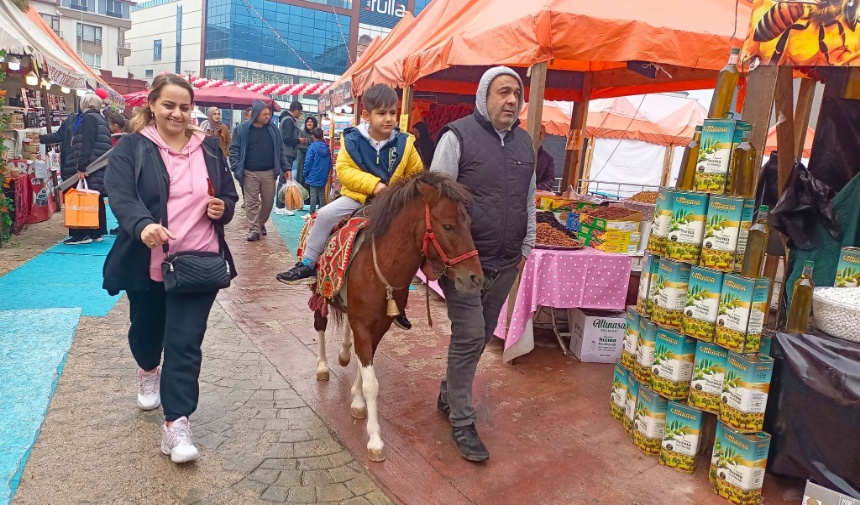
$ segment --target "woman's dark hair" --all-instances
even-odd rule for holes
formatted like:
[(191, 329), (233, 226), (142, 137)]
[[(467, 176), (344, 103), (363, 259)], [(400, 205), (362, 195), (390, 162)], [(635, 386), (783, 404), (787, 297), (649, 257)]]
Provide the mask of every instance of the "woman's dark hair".
[(412, 127), (419, 133), (419, 137), (415, 140), (415, 146), (418, 150), (425, 167), (429, 168), (435, 154), (435, 145), (425, 122), (418, 122)]
[(374, 84), (366, 91), (362, 97), (362, 102), (366, 111), (371, 112), (375, 110), (391, 108), (397, 105), (398, 101), (398, 97), (396, 91), (389, 86), (382, 84)]
[(189, 93), (192, 104), (194, 101), (194, 88), (187, 80), (175, 74), (164, 74), (156, 77), (153, 81), (148, 94), (147, 104), (131, 119), (130, 124), (131, 128), (134, 132), (138, 132), (154, 121), (154, 115), (150, 107), (159, 99), (164, 88), (169, 85), (174, 85), (183, 88)]
[[(304, 128), (307, 132), (312, 134), (312, 133), (318, 126), (318, 122), (316, 118), (312, 116), (309, 116), (305, 119)], [(311, 121), (313, 125), (309, 130), (307, 127), (307, 121)]]
[(118, 113), (114, 113), (109, 116), (108, 121), (109, 123), (117, 126), (122, 130), (124, 130), (126, 125), (126, 120), (123, 115)]
[(320, 128), (314, 128), (312, 132), (312, 135), (315, 139), (320, 140), (324, 140), (324, 133), (322, 129)]

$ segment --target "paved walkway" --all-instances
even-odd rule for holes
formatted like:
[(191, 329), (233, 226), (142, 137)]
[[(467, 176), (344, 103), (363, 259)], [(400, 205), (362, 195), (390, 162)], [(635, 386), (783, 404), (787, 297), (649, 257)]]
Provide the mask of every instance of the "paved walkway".
[[(135, 405), (136, 367), (127, 347), (128, 305), (124, 297), (106, 317), (82, 317), (61, 378), (12, 503), (16, 504), (149, 503), (336, 503), (362, 505), (392, 503), (338, 439), (217, 303), (211, 314), (204, 349), (200, 404), (191, 424), (204, 456), (198, 463), (177, 467), (159, 452), (161, 412), (142, 413)], [(56, 219), (17, 238), (18, 248), (0, 249), (0, 261), (12, 269), (62, 236), (61, 221)]]

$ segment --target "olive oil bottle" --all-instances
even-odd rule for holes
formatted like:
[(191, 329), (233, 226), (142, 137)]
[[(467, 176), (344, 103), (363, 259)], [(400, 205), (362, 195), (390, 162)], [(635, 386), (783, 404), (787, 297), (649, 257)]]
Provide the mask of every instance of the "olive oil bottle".
[(713, 119), (725, 119), (730, 110), (734, 95), (737, 88), (740, 74), (737, 65), (739, 61), (739, 49), (733, 47), (728, 63), (719, 73), (717, 83), (708, 114), (708, 118)]
[(745, 130), (740, 144), (738, 144), (734, 151), (732, 161), (731, 174), (730, 195), (735, 197), (748, 198), (754, 198), (755, 194), (755, 164), (757, 152), (750, 142), (751, 131)]
[(814, 261), (805, 261), (803, 270), (801, 276), (795, 283), (791, 304), (786, 325), (786, 332), (791, 333), (806, 333), (808, 330), (808, 324), (811, 312), (813, 293), (815, 286), (812, 278)]
[(689, 191), (693, 189), (694, 176), (699, 154), (699, 149), (703, 126), (696, 126), (693, 138), (690, 144), (685, 148), (680, 167), (680, 171), (676, 183), (676, 189), (680, 190)]
[(760, 277), (769, 238), (769, 228), (767, 222), (769, 207), (761, 204), (756, 221), (749, 230), (748, 237), (741, 274), (742, 276), (756, 279)]

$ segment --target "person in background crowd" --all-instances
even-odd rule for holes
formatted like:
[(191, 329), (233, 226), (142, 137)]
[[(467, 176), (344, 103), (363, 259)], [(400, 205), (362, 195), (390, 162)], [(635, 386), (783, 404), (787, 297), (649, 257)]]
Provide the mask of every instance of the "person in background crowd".
[[(102, 99), (93, 93), (81, 97), (79, 113), (68, 118), (55, 134), (40, 135), (40, 142), (46, 144), (61, 143), (61, 176), (65, 180), (76, 176), (80, 181), (86, 179), (88, 188), (94, 190), (102, 190), (105, 171), (104, 167), (87, 176), (86, 170), (89, 165), (112, 147), (110, 130), (107, 122), (101, 112), (103, 104)], [(63, 244), (72, 245), (88, 244), (94, 241), (101, 242), (103, 235), (107, 234), (106, 211), (103, 198), (99, 198), (99, 229), (69, 229), (69, 236)]]
[(207, 110), (207, 119), (201, 124), (200, 128), (208, 135), (218, 137), (220, 146), (225, 158), (229, 159), (229, 151), (231, 140), (231, 135), (228, 127), (222, 121), (222, 113), (220, 108), (216, 107), (209, 107)]
[[(278, 183), (278, 188), (288, 180), (293, 178), (293, 171), (299, 171), (295, 164), (297, 157), (297, 148), (302, 142), (299, 137), (300, 130), (297, 124), (297, 119), (301, 116), (303, 109), (302, 103), (294, 100), (290, 105), (289, 110), (282, 110), (279, 119), (279, 127), (289, 168), (285, 172), (282, 180)], [(296, 214), (290, 210), (285, 210), (285, 214), (291, 216)], [(307, 139), (303, 144), (307, 145)]]
[(483, 267), (486, 284), (481, 294), (463, 295), (457, 292), (452, 281), (445, 277), (438, 279), (445, 295), (451, 329), (446, 378), (442, 380), (436, 409), (448, 418), (452, 425), (452, 436), (461, 456), (469, 461), (478, 462), (489, 460), (489, 452), (479, 437), (476, 428), (476, 411), (472, 404), (473, 383), (480, 357), (493, 334), (503, 305), (535, 242), (536, 229), (534, 150), (529, 134), (519, 126), (518, 116), (524, 105), (522, 81), (516, 72), (506, 67), (496, 67), (488, 70), (481, 78), (476, 96), (476, 108), (473, 114), (443, 127), (430, 170), (446, 173), (467, 187), (474, 196), (474, 202), (470, 207), (472, 235)]
[(160, 450), (177, 464), (197, 460), (201, 455), (194, 444), (189, 418), (197, 408), (203, 343), (209, 314), (218, 292), (188, 293), (165, 292), (161, 268), (165, 255), (164, 246), (169, 244), (169, 252), (220, 252), (229, 264), (232, 278), (236, 275), (233, 259), (224, 237), (224, 226), (232, 220), (237, 199), (233, 178), (215, 138), (208, 137), (190, 124), (195, 91), (186, 80), (174, 74), (158, 75), (153, 81), (147, 105), (132, 121), (133, 133), (120, 142), (111, 155), (106, 177), (112, 208), (122, 229), (105, 261), (103, 286), (112, 296), (125, 289), (129, 300), (131, 324), (127, 334), (130, 348), (138, 367), (137, 406), (144, 411), (163, 406), (164, 420)]
[(252, 107), (249, 107), (244, 111), (243, 116), (243, 121), (247, 121), (251, 119), (252, 110), (253, 108)]
[(309, 191), (309, 186), (305, 181), (304, 171), (305, 163), (305, 159), (310, 145), (314, 140), (312, 131), (318, 127), (318, 123), (315, 117), (310, 116), (305, 119), (303, 128), (299, 132), (299, 143), (296, 147), (297, 155), (297, 168), (295, 180)]
[(277, 177), (290, 169), (278, 128), (272, 121), (272, 109), (260, 100), (255, 100), (252, 110), (252, 120), (245, 121), (235, 128), (230, 148), (230, 166), (240, 183), (243, 190), (246, 211), (249, 227), (248, 242), (260, 241), (261, 236), (267, 236), (267, 231), (265, 225), (269, 218), (274, 205)]
[(426, 123), (422, 122), (418, 122), (413, 127), (413, 133), (416, 139), (415, 143), (425, 167), (429, 169), (431, 165), (435, 151), (435, 144), (430, 134)]
[(545, 126), (541, 124), (540, 133), (540, 146), (537, 153), (536, 182), (536, 190), (550, 191), (554, 191), (556, 182), (555, 178), (554, 159), (550, 154), (545, 151), (542, 145), (547, 135), (547, 131)]
[(119, 140), (126, 134), (127, 126), (127, 122), (124, 116), (118, 113), (110, 114), (108, 121), (111, 134), (111, 140), (112, 146), (116, 146)]
[(319, 206), (321, 209), (326, 203), (325, 191), (332, 163), (331, 152), (324, 139), (324, 134), (321, 128), (314, 128), (312, 132), (313, 141), (309, 147), (302, 166), (303, 178), (309, 187), (310, 201), (309, 213), (313, 214)]

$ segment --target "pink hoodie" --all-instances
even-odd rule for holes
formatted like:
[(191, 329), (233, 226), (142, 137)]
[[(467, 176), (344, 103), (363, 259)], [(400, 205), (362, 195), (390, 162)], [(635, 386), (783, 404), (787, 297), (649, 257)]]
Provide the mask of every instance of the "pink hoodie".
[[(218, 252), (219, 248), (218, 238), (212, 221), (207, 215), (209, 182), (202, 143), (205, 136), (202, 132), (194, 133), (181, 152), (177, 152), (167, 145), (153, 124), (144, 128), (141, 133), (157, 145), (169, 176), (169, 195), (167, 203), (168, 228), (176, 238), (168, 243), (170, 252), (185, 252), (189, 251), (208, 252)], [(151, 250), (150, 271), (150, 279), (159, 282), (164, 281), (160, 270), (165, 254), (160, 246)]]

